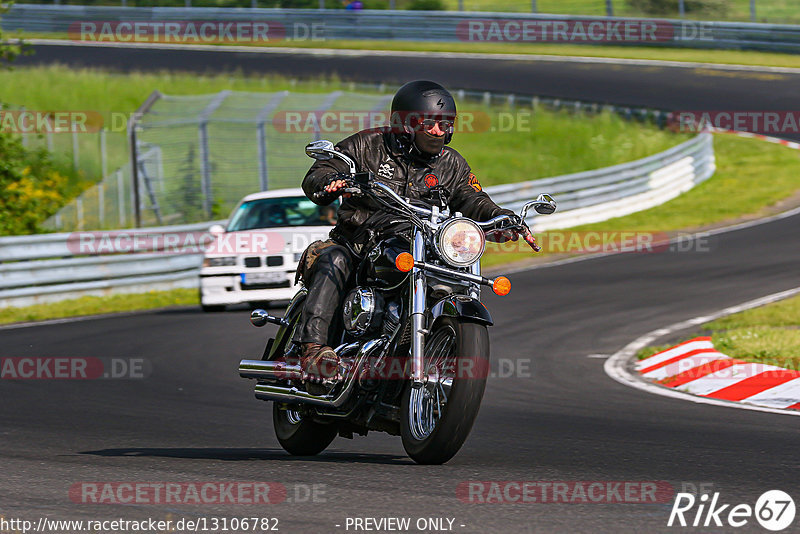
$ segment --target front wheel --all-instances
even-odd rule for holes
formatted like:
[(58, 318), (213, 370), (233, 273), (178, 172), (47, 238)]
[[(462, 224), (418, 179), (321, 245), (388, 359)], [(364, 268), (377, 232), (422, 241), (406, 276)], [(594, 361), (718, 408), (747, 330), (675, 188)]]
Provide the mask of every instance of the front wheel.
[(458, 452), (465, 441), (477, 416), (484, 391), (489, 370), (489, 342), (487, 326), (446, 317), (437, 322), (426, 342), (424, 367), (425, 385), (415, 389), (410, 382), (404, 390), (401, 409), (401, 434), (404, 447), (408, 455), (416, 462), (422, 464), (441, 464), (446, 462)]
[(273, 401), (273, 423), (277, 439), (282, 447), (292, 455), (301, 456), (311, 456), (316, 455), (325, 450), (336, 437), (338, 429), (336, 424), (324, 424), (304, 419), (296, 407), (289, 405), (281, 405)]

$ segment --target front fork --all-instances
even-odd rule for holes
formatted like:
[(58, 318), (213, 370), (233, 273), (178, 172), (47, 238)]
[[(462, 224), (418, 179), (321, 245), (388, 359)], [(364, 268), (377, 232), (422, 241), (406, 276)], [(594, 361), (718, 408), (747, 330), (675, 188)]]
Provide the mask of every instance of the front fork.
[[(411, 316), (412, 326), (412, 387), (418, 388), (423, 386), (424, 356), (424, 337), (426, 333), (424, 328), (425, 320), (426, 296), (426, 280), (424, 271), (415, 266), (412, 270), (410, 279), (412, 300), (412, 312)], [(415, 264), (425, 261), (425, 243), (423, 233), (419, 230), (415, 230), (412, 251)]]
[[(411, 314), (412, 328), (412, 387), (418, 388), (424, 386), (424, 348), (425, 336), (428, 332), (425, 328), (426, 294), (426, 278), (423, 270), (415, 266), (412, 270), (410, 279), (412, 300)], [(415, 265), (425, 261), (425, 245), (424, 234), (419, 230), (415, 230), (412, 251)], [(480, 299), (480, 286), (476, 283), (471, 283), (469, 293), (473, 298)], [(480, 261), (476, 261), (470, 268), (472, 275), (481, 276)]]

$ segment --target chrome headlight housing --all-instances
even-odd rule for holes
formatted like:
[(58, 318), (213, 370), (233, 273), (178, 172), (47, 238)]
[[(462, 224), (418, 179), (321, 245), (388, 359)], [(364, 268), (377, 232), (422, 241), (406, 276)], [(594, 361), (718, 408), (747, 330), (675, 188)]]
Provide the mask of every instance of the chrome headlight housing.
[(480, 259), (485, 249), (485, 234), (475, 222), (466, 218), (454, 218), (442, 225), (438, 231), (436, 241), (439, 254), (451, 266), (464, 268), (472, 265)]

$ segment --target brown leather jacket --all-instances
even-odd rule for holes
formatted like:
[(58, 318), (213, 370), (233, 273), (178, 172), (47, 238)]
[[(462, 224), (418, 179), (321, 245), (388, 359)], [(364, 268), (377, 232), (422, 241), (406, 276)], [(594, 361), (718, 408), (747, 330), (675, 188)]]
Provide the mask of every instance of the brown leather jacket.
[[(375, 179), (389, 186), (402, 197), (425, 202), (431, 188), (441, 186), (449, 192), (449, 208), (477, 221), (485, 221), (502, 213), (513, 213), (496, 205), (482, 188), (466, 161), (456, 150), (446, 146), (441, 154), (426, 164), (412, 158), (400, 139), (386, 127), (361, 131), (339, 142), (335, 148), (354, 159), (358, 172), (372, 171)], [(332, 236), (342, 238), (356, 242), (363, 241), (364, 229), (379, 226), (386, 221), (379, 214), (382, 208), (370, 199), (351, 197), (343, 200), (338, 213), (338, 222)], [(336, 198), (336, 192), (319, 200), (312, 196), (330, 183), (337, 174), (350, 172), (343, 161), (335, 159), (316, 161), (305, 176), (302, 187), (307, 196), (320, 205), (327, 205)]]

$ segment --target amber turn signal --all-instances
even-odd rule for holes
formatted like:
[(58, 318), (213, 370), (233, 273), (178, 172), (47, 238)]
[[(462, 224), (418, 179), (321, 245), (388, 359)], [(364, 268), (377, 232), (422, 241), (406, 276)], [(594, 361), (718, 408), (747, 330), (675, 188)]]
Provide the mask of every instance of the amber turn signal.
[(395, 264), (397, 269), (403, 272), (407, 272), (411, 271), (414, 266), (414, 257), (409, 253), (405, 252), (400, 254), (396, 257)]
[(509, 279), (505, 276), (501, 276), (494, 279), (492, 287), (495, 294), (502, 296), (507, 295), (510, 291), (511, 287), (511, 283)]

